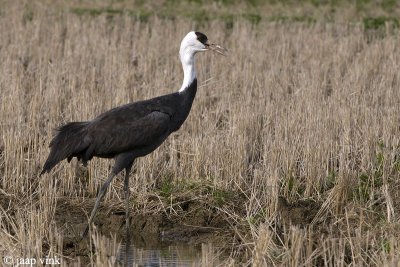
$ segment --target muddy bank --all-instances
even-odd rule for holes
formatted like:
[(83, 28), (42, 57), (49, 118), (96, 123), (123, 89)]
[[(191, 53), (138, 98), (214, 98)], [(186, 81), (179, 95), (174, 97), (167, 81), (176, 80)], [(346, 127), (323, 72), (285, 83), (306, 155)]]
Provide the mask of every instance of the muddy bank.
[[(167, 196), (151, 194), (141, 199), (132, 199), (130, 226), (130, 236), (127, 237), (125, 221), (125, 202), (116, 200), (103, 201), (94, 220), (96, 231), (110, 238), (116, 237), (117, 242), (124, 242), (129, 238), (130, 242), (139, 247), (159, 247), (161, 243), (165, 245), (186, 244), (194, 247), (199, 246), (203, 243), (211, 243), (228, 252), (233, 246), (245, 242), (244, 238), (250, 234), (246, 220), (246, 197), (236, 192), (212, 191), (203, 188), (199, 191), (188, 193), (184, 191)], [(54, 220), (60, 233), (63, 237), (63, 256), (74, 261), (79, 258), (81, 263), (89, 263), (91, 253), (97, 250), (87, 237), (82, 239), (81, 236), (87, 224), (89, 215), (95, 203), (95, 198), (58, 198)], [(312, 200), (300, 200), (294, 203), (287, 202), (285, 198), (280, 197), (277, 202), (277, 211), (283, 225), (297, 225), (301, 227), (306, 227), (313, 223), (322, 205)], [(0, 204), (5, 208), (16, 201), (0, 194)], [(278, 227), (275, 232), (283, 239), (283, 228)], [(235, 222), (232, 218), (232, 214), (244, 220)], [(258, 223), (262, 223), (262, 217)]]
[[(193, 200), (179, 197), (174, 199), (175, 204), (161, 208), (153, 204), (154, 210), (144, 212), (133, 205), (129, 227), (130, 231), (130, 241), (139, 247), (156, 247), (161, 244), (185, 244), (193, 246), (198, 246), (203, 243), (211, 243), (216, 244), (220, 247), (230, 247), (231, 241), (235, 234), (226, 215), (218, 210), (208, 199)], [(87, 225), (88, 217), (94, 204), (95, 199), (88, 199), (82, 200), (65, 198), (58, 200), (55, 219), (58, 229), (63, 234), (64, 255), (71, 258), (80, 257), (81, 261), (87, 262), (90, 251), (89, 238), (81, 239), (81, 234)], [(124, 242), (127, 238), (125, 223), (125, 211), (124, 202), (108, 201), (102, 204), (94, 220), (94, 226), (98, 232), (110, 237), (115, 236), (118, 242)], [(239, 212), (243, 207), (238, 203), (243, 201), (238, 201), (236, 208)], [(159, 199), (153, 201), (159, 203)], [(236, 205), (229, 202), (229, 205)]]
[[(163, 212), (157, 213), (144, 213), (140, 211), (131, 211), (130, 228), (133, 233), (145, 235), (156, 235), (166, 241), (172, 241), (197, 242), (192, 238), (209, 233), (221, 232), (225, 231), (229, 226), (227, 222), (222, 214), (213, 210), (205, 209), (201, 203), (190, 203), (185, 214), (168, 214)], [(85, 203), (82, 203), (77, 200), (61, 199), (58, 202), (55, 220), (64, 237), (73, 238), (82, 233), (87, 224), (89, 214), (94, 203), (94, 199), (85, 199)], [(122, 239), (125, 234), (125, 210), (122, 204), (106, 206), (103, 204), (96, 215), (94, 220), (94, 224), (98, 231), (105, 234), (113, 234)]]

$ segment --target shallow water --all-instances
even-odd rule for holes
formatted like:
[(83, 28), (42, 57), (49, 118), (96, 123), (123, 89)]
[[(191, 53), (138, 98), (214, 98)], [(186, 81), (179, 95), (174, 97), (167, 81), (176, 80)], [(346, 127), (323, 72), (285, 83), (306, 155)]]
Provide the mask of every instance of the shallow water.
[(117, 257), (117, 264), (124, 266), (132, 266), (155, 267), (181, 267), (202, 266), (202, 251), (201, 247), (181, 244), (179, 245), (166, 245), (161, 243), (157, 246), (149, 247), (143, 247), (132, 245), (129, 246), (129, 248), (126, 243), (119, 246)]

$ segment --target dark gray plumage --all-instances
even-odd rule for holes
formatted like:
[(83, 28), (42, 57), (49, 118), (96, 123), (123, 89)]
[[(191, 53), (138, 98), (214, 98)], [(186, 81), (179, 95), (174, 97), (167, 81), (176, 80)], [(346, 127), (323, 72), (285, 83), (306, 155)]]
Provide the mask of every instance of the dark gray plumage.
[(117, 158), (116, 165), (120, 165), (122, 169), (117, 168), (117, 172), (121, 171), (129, 163), (130, 158), (134, 158), (144, 156), (152, 152), (173, 132), (179, 129), (189, 114), (197, 89), (197, 81), (195, 78), (185, 91), (166, 95), (147, 100), (132, 103), (112, 109), (100, 115), (92, 121), (82, 122), (71, 122), (57, 129), (57, 134), (50, 143), (51, 151), (47, 160), (44, 165), (42, 174), (51, 170), (56, 164), (65, 159), (69, 161), (75, 156), (85, 164), (95, 156), (102, 158), (113, 158), (123, 153), (127, 153), (130, 155), (123, 158), (125, 162), (121, 162), (121, 157)]

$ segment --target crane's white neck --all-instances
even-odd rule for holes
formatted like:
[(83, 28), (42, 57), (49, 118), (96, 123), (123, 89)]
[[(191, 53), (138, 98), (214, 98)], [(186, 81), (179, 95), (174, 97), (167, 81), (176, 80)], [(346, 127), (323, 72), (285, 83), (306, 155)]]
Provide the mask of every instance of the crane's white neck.
[(184, 77), (182, 85), (179, 91), (179, 92), (183, 92), (189, 87), (196, 77), (195, 62), (195, 61), (194, 57), (196, 52), (191, 49), (186, 49), (181, 47), (180, 52), (180, 59), (182, 64), (184, 75)]

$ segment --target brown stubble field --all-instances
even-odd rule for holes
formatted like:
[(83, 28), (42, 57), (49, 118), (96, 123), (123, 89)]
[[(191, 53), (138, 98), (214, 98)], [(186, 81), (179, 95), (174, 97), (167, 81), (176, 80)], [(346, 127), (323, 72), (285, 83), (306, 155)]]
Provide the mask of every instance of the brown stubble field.
[[(211, 196), (214, 210), (223, 214), (234, 236), (229, 256), (220, 265), (346, 266), (353, 265), (396, 266), (400, 264), (400, 89), (400, 69), (399, 31), (388, 26), (384, 35), (370, 34), (358, 23), (301, 22), (283, 23), (262, 21), (257, 25), (240, 18), (229, 26), (215, 19), (199, 25), (186, 18), (173, 19), (152, 17), (144, 21), (126, 14), (111, 16), (101, 14), (94, 16), (76, 14), (67, 10), (35, 5), (28, 10), (24, 4), (10, 4), (0, 17), (0, 251), (2, 256), (29, 257), (57, 256), (74, 265), (74, 260), (63, 258), (65, 247), (62, 229), (56, 224), (58, 199), (82, 205), (92, 203), (98, 189), (107, 176), (112, 161), (92, 159), (84, 176), (77, 175), (76, 162), (59, 164), (50, 174), (38, 177), (48, 152), (53, 129), (65, 122), (87, 120), (113, 107), (175, 91), (181, 87), (182, 72), (178, 56), (179, 45), (183, 36), (194, 28), (207, 34), (210, 40), (220, 43), (229, 49), (229, 57), (225, 58), (210, 53), (197, 55), (198, 93), (190, 115), (184, 126), (154, 153), (137, 161), (136, 172), (131, 175), (132, 208), (134, 213), (144, 213), (151, 206), (154, 212), (173, 212), (151, 204), (149, 194), (167, 202), (174, 186), (185, 189), (188, 183), (208, 189), (196, 191), (193, 199), (202, 197), (201, 192)], [(116, 249), (94, 230), (90, 239), (96, 245), (90, 260), (92, 264), (112, 265), (107, 253)], [(104, 199), (105, 206), (123, 204), (122, 179), (117, 178)], [(235, 197), (243, 200), (240, 207), (233, 207), (226, 202)]]

